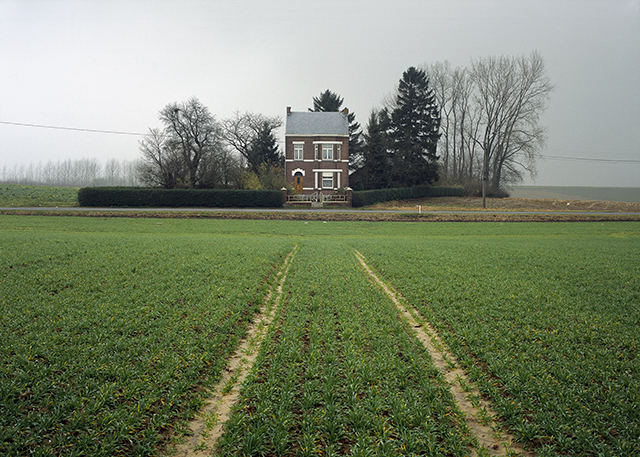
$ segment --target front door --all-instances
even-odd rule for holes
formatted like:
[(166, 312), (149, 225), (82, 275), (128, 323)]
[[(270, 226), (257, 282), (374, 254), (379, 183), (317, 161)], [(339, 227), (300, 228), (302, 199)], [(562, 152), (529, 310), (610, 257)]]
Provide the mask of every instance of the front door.
[(303, 191), (303, 176), (295, 176), (294, 188), (297, 194), (298, 193), (302, 193)]

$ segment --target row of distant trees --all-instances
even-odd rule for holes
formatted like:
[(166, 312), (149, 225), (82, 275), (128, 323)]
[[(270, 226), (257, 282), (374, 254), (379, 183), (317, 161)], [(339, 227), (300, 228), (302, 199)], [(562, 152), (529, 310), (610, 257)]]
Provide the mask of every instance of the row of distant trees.
[(134, 161), (110, 159), (103, 163), (96, 159), (83, 159), (61, 161), (50, 161), (43, 163), (25, 165), (3, 166), (0, 176), (0, 182), (28, 185), (43, 185), (69, 187), (104, 186), (139, 186), (138, 171), (139, 161)]

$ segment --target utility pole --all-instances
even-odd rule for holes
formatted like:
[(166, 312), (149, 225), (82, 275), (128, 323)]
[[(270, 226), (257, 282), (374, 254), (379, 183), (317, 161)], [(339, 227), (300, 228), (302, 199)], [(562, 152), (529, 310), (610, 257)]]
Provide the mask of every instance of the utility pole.
[(488, 178), (488, 155), (489, 155), (487, 150), (485, 150), (484, 153), (483, 165), (482, 184), (482, 207), (486, 209), (486, 190)]

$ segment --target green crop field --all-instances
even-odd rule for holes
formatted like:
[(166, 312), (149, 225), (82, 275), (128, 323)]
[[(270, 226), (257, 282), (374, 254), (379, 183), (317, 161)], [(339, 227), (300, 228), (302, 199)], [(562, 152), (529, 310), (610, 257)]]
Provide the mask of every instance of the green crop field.
[(49, 186), (31, 185), (6, 184), (0, 183), (0, 207), (69, 207), (78, 206), (78, 188), (58, 187)]
[(472, 437), (440, 372), (389, 299), (369, 280), (354, 256), (356, 248), (384, 281), (404, 295), (437, 330), (498, 413), (502, 426), (538, 455), (639, 455), (640, 447), (640, 222), (574, 223), (401, 223), (79, 218), (0, 215), (0, 455), (157, 455), (201, 406), (208, 387), (214, 385), (255, 314), (286, 255), (298, 246), (284, 285), (282, 301), (217, 449), (224, 455), (468, 455)]
[(455, 228), (440, 236), (397, 238), (384, 244), (373, 241), (359, 241), (353, 244), (377, 266), (384, 277), (401, 291), (437, 329), (484, 393), (491, 398), (501, 417), (520, 440), (541, 451), (537, 454), (573, 453), (580, 455), (638, 455), (640, 451), (640, 263), (640, 225), (511, 224), (487, 229), (485, 225), (477, 234)]

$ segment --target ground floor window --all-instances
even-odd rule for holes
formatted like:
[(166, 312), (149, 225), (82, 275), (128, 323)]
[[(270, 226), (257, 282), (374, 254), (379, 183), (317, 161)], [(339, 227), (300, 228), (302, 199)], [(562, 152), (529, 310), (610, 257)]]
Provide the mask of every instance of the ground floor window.
[(322, 176), (322, 188), (328, 188), (333, 189), (334, 186), (333, 181), (333, 173), (323, 173)]

